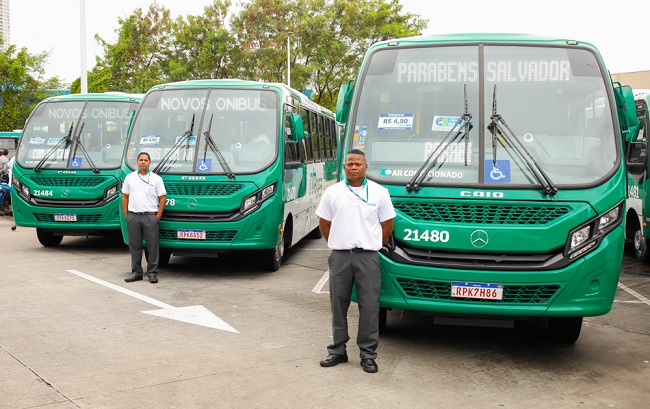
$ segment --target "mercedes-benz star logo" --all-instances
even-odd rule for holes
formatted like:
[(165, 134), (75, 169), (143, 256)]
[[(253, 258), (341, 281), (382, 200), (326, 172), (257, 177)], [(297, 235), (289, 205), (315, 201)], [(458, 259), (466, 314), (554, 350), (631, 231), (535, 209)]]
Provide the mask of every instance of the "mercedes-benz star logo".
[(67, 189), (63, 189), (61, 192), (61, 197), (66, 198), (68, 197), (69, 191)]
[(190, 198), (187, 203), (188, 208), (191, 209), (195, 209), (197, 206), (197, 200), (193, 198)]
[(477, 248), (481, 248), (486, 246), (488, 243), (488, 235), (485, 231), (481, 230), (476, 230), (471, 234), (470, 239), (470, 241), (473, 246)]

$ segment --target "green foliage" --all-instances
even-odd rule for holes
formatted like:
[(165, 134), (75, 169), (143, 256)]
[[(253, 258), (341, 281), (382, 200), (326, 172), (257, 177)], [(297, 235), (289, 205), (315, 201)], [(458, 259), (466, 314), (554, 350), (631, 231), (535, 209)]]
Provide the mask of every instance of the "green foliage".
[[(231, 14), (232, 0), (214, 0), (201, 15), (180, 17), (173, 21), (168, 9), (154, 2), (146, 12), (139, 8), (128, 17), (118, 19), (117, 40), (113, 45), (95, 35), (105, 51), (88, 76), (88, 92), (120, 91), (145, 92), (154, 85), (167, 82), (206, 78), (236, 78), (270, 82), (287, 82), (287, 38), (290, 43), (291, 87), (301, 90), (312, 89), (314, 101), (331, 109), (335, 107), (338, 90), (341, 84), (355, 77), (365, 53), (371, 44), (381, 40), (418, 35), (428, 22), (413, 14), (403, 12), (398, 0), (242, 0), (237, 3), (236, 14)], [(72, 92), (78, 92), (80, 87), (78, 79), (72, 85)]]
[[(44, 65), (49, 53), (32, 55), (24, 48), (17, 50), (15, 45), (10, 45), (6, 50), (0, 53), (0, 131), (9, 131), (22, 128), (26, 119), (35, 105), (47, 95), (41, 91), (43, 88), (39, 80), (44, 74)], [(59, 85), (60, 81), (56, 77), (45, 82), (48, 85)]]

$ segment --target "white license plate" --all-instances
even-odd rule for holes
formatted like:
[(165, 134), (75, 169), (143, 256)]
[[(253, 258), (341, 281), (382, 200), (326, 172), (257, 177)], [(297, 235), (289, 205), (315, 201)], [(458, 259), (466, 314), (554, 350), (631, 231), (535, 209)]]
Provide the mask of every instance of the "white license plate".
[(177, 238), (182, 239), (206, 240), (206, 234), (204, 230), (177, 230)]
[(54, 214), (54, 221), (65, 222), (76, 222), (77, 220), (76, 214)]
[(482, 283), (462, 282), (452, 282), (451, 291), (451, 296), (457, 298), (467, 298), (493, 300), (501, 300), (503, 296), (503, 284)]

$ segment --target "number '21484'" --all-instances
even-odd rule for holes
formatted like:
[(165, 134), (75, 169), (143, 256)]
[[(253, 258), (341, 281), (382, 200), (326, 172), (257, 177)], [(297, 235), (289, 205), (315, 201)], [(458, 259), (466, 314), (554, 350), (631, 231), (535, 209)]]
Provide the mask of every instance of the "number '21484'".
[(449, 241), (450, 236), (448, 231), (429, 230), (425, 230), (421, 231), (416, 229), (404, 229), (405, 236), (403, 240), (408, 241), (420, 241), (441, 242), (445, 243)]

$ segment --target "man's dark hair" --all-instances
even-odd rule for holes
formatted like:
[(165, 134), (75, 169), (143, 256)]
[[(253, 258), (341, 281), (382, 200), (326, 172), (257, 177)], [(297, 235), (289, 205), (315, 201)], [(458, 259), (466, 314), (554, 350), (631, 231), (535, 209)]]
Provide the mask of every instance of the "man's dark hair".
[(8, 155), (9, 152), (8, 149), (7, 150), (6, 148), (2, 150), (2, 154), (4, 155)]
[(352, 154), (361, 155), (365, 157), (365, 153), (362, 150), (358, 149), (350, 149), (346, 154), (346, 156)]
[(141, 155), (146, 155), (150, 162), (151, 160), (149, 153), (142, 151), (144, 152), (140, 152), (137, 156), (138, 159)]

